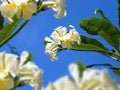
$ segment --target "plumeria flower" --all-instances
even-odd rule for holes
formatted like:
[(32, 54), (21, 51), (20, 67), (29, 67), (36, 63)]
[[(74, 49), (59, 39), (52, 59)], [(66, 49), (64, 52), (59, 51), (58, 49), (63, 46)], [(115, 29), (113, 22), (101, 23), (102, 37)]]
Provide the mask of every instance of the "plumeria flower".
[(97, 90), (119, 90), (119, 88), (116, 82), (114, 82), (116, 81), (112, 79), (108, 74), (106, 70), (101, 70), (93, 69), (90, 69), (86, 70), (83, 74), (83, 76), (81, 80), (81, 84), (80, 89), (83, 90), (90, 90), (88, 89)]
[(72, 76), (72, 80), (67, 77), (69, 76), (65, 76), (61, 78), (60, 78), (53, 83), (49, 83), (49, 85), (44, 89), (47, 90), (120, 90), (119, 88), (119, 84), (118, 86), (117, 83), (112, 79), (111, 78), (108, 74), (106, 70), (92, 69), (86, 69), (83, 73), (83, 75), (80, 79), (79, 74), (80, 72), (78, 68), (77, 64), (70, 64), (69, 69), (71, 76)]
[(50, 39), (49, 37), (45, 37), (45, 41), (47, 42), (45, 51), (52, 60), (57, 60), (57, 58), (56, 53), (61, 50), (66, 49), (71, 49), (73, 44), (74, 44), (76, 41), (79, 45), (81, 40), (80, 39), (80, 35), (79, 34), (71, 24), (70, 27), (71, 28), (69, 32), (68, 32), (66, 27), (58, 26), (60, 27), (55, 28), (55, 29), (51, 35), (50, 34)]
[(63, 42), (64, 42), (65, 36), (67, 33), (67, 28), (65, 27), (60, 26), (56, 28), (55, 28), (53, 32), (50, 36), (55, 42), (55, 43), (59, 45)]
[(14, 18), (12, 17), (16, 15), (18, 18), (22, 17), (27, 20), (31, 18), (33, 13), (35, 13), (37, 9), (37, 7), (35, 3), (33, 2), (29, 2), (29, 0), (4, 0), (0, 6), (0, 11), (1, 11), (3, 16), (10, 22), (13, 22), (12, 18)]
[(54, 15), (56, 18), (60, 18), (66, 16), (66, 8), (65, 1), (63, 0), (47, 0), (49, 1), (44, 1), (43, 4), (43, 6), (46, 6), (51, 8), (57, 13)]
[(55, 42), (48, 37), (45, 37), (45, 41), (47, 41), (48, 42), (46, 46), (45, 53), (50, 57), (52, 61), (59, 59), (58, 58), (56, 55), (57, 51), (58, 53), (59, 48)]
[(73, 43), (76, 42), (80, 44), (80, 35), (79, 34), (71, 24), (70, 27), (71, 28), (69, 32), (68, 32), (66, 27), (62, 27), (62, 26), (56, 28), (52, 34), (51, 35), (51, 39), (52, 37), (53, 41), (55, 41), (56, 44), (60, 45), (64, 48), (66, 48), (70, 49), (71, 48)]
[[(6, 77), (7, 76), (10, 74), (13, 76), (15, 76), (15, 73), (16, 73), (18, 69), (17, 66), (18, 63), (17, 58), (19, 56), (17, 56), (13, 54), (8, 54), (4, 52), (0, 53), (0, 74), (1, 74)], [(12, 72), (16, 72), (14, 73)]]
[(12, 78), (5, 77), (1, 75), (0, 76), (0, 90), (12, 90), (14, 87), (14, 80), (13, 82)]
[(16, 14), (19, 19), (21, 16), (27, 20), (31, 18), (33, 13), (35, 13), (37, 11), (37, 7), (35, 3), (31, 2), (28, 1), (30, 0), (16, 0), (16, 4), (18, 5), (18, 9), (16, 13)]
[(49, 83), (49, 85), (44, 89), (47, 90), (79, 90), (78, 86), (77, 88), (76, 85), (67, 77), (69, 76), (66, 76), (62, 77), (57, 80), (53, 83)]
[(17, 9), (17, 5), (15, 4), (13, 0), (10, 0), (6, 1), (8, 0), (3, 0), (1, 5), (0, 6), (0, 10), (4, 18), (8, 20), (7, 21), (11, 23), (12, 22), (14, 21), (12, 19), (13, 17), (16, 13)]
[(26, 63), (27, 59), (29, 55), (29, 53), (25, 51), (23, 52), (22, 53), (20, 57), (20, 62), (18, 66), (20, 66), (17, 68), (19, 68), (18, 72), (16, 74), (17, 77), (21, 76), (19, 79), (19, 83), (25, 82), (23, 83), (29, 83), (33, 88), (34, 86), (34, 90), (41, 90), (42, 86), (42, 77), (43, 71), (32, 62), (30, 61)]
[(119, 90), (119, 88), (116, 82), (112, 79), (111, 78), (108, 74), (106, 70), (91, 69), (86, 69), (83, 73), (83, 77), (81, 78), (79, 77), (79, 73), (80, 73), (78, 69), (78, 66), (76, 64), (72, 64), (69, 66), (69, 70), (71, 75), (75, 81), (75, 82), (79, 88), (79, 90)]
[(61, 45), (64, 49), (65, 48), (71, 49), (72, 48), (72, 44), (74, 44), (74, 42), (78, 42), (76, 43), (80, 44), (81, 39), (80, 41), (80, 36), (78, 32), (75, 30), (74, 26), (70, 25), (70, 29), (71, 28), (69, 32), (70, 33), (68, 33), (64, 36), (64, 40)]
[[(0, 53), (0, 75), (4, 76), (5, 78), (8, 77), (16, 78), (17, 76), (18, 80), (19, 81), (17, 81), (15, 86), (20, 86), (18, 85), (22, 83), (29, 84), (33, 87), (34, 87), (34, 90), (41, 90), (42, 86), (42, 75), (43, 71), (31, 61), (28, 61), (29, 53), (25, 51), (23, 52), (22, 53), (20, 57), (20, 60), (17, 60), (18, 56), (17, 56), (13, 54), (7, 54), (4, 52)], [(4, 90), (8, 90), (10, 89), (6, 89)], [(0, 89), (3, 90), (5, 89)]]

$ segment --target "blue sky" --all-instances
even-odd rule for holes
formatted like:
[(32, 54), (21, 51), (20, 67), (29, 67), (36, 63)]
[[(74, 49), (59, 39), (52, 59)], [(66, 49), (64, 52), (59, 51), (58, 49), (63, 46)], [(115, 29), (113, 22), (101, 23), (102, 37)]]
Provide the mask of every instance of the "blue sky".
[[(118, 26), (117, 23), (117, 0), (116, 1), (114, 0), (66, 0), (67, 14), (67, 16), (63, 18), (59, 19), (54, 18), (53, 14), (54, 15), (55, 14), (51, 9), (47, 11), (39, 13), (38, 15), (32, 17), (32, 18), (29, 23), (25, 26), (21, 32), (9, 41), (9, 44), (16, 47), (18, 52), (20, 53), (25, 50), (29, 51), (33, 53), (34, 60), (33, 60), (39, 67), (43, 69), (44, 73), (43, 75), (44, 85), (45, 87), (50, 81), (52, 82), (56, 80), (58, 78), (67, 74), (69, 74), (68, 69), (68, 65), (78, 60), (79, 60), (86, 64), (84, 65), (89, 65), (95, 63), (110, 63), (114, 65), (119, 66), (119, 63), (113, 61), (109, 58), (98, 53), (92, 52), (81, 52), (68, 50), (59, 52), (58, 55), (59, 59), (55, 62), (51, 62), (48, 56), (44, 53), (45, 47), (43, 44), (43, 43), (45, 36), (50, 36), (50, 35), (56, 27), (61, 26), (69, 27), (69, 25), (74, 25), (76, 29), (80, 34), (85, 35), (90, 37), (94, 37), (101, 41), (106, 46), (111, 49), (113, 48), (105, 42), (104, 41), (104, 40), (97, 36), (92, 36), (87, 34), (84, 30), (80, 28), (78, 24), (80, 20), (81, 20), (84, 18), (88, 18), (92, 16), (95, 16), (100, 17), (99, 15), (95, 15), (94, 12), (95, 9), (101, 9), (104, 13), (114, 24), (114, 25)], [(3, 51), (10, 52), (10, 48), (6, 45), (4, 45), (1, 49), (0, 47), (0, 51)], [(120, 77), (117, 76), (111, 73), (110, 69), (109, 72), (113, 78), (115, 78), (120, 84)], [(29, 86), (25, 86), (24, 89), (27, 90), (31, 90), (33, 89)], [(23, 90), (23, 88), (19, 88), (16, 90)]]

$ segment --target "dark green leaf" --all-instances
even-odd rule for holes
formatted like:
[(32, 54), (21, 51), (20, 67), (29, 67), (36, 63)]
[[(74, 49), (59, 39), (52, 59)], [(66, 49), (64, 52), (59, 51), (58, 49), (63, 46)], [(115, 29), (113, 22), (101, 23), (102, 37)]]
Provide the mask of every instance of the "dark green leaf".
[(120, 56), (118, 55), (114, 52), (110, 51), (106, 48), (98, 41), (95, 39), (86, 37), (81, 35), (81, 43), (79, 44), (76, 42), (73, 44), (71, 50), (82, 51), (91, 51), (100, 53), (113, 59), (119, 62), (120, 62)]
[(85, 31), (86, 29), (87, 33), (94, 35), (99, 35), (104, 39), (110, 44), (118, 50), (119, 46), (119, 30), (112, 24), (110, 23), (112, 22), (110, 22), (104, 18), (101, 18), (93, 17), (89, 19), (83, 19), (80, 23), (80, 27), (82, 27)]
[(118, 75), (119, 77), (120, 75), (120, 69), (116, 70), (112, 70), (114, 74)]
[(81, 38), (81, 43), (80, 44), (76, 43), (73, 44), (72, 49), (81, 50), (89, 50), (87, 51), (91, 50), (95, 50), (99, 52), (104, 51), (108, 51), (108, 49), (103, 46), (100, 42), (95, 39), (86, 37), (82, 35), (80, 36)]
[(86, 68), (86, 67), (82, 62), (78, 61), (74, 63), (77, 64), (79, 72), (79, 77), (81, 78), (83, 75), (83, 73)]
[(94, 45), (101, 48), (105, 50), (109, 50), (105, 47), (103, 46), (105, 45), (103, 45), (98, 41), (96, 39), (87, 37), (82, 35), (80, 35), (81, 39), (81, 42), (85, 44), (89, 44)]

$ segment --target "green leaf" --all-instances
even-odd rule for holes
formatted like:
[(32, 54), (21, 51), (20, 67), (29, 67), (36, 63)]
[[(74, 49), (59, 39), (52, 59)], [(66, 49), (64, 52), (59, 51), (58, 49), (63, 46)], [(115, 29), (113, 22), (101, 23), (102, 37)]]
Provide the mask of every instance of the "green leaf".
[(116, 70), (112, 70), (114, 74), (118, 75), (119, 77), (120, 75), (120, 69)]
[(13, 19), (14, 22), (10, 24), (8, 23), (5, 24), (4, 28), (0, 30), (0, 47), (2, 42), (2, 41), (6, 40), (4, 39), (6, 38), (12, 33), (17, 26), (21, 20), (22, 19), (17, 19), (15, 16)]
[(86, 37), (87, 36), (80, 35), (81, 39), (81, 43), (80, 44), (76, 43), (75, 42), (72, 46), (72, 49), (81, 50), (89, 50), (87, 51), (92, 50), (94, 51), (94, 50), (98, 52), (104, 51), (108, 51), (109, 50), (100, 43), (100, 42), (95, 39)]
[(83, 75), (83, 73), (86, 68), (86, 67), (82, 62), (78, 61), (74, 63), (78, 66), (79, 74), (80, 79)]
[(81, 35), (81, 43), (79, 44), (76, 42), (73, 44), (71, 50), (82, 51), (90, 51), (97, 52), (109, 57), (110, 58), (114, 59), (116, 61), (120, 62), (120, 56), (117, 54), (111, 51), (110, 51), (105, 47), (98, 41), (95, 39), (86, 37)]
[(118, 50), (119, 46), (119, 30), (112, 24), (110, 23), (112, 22), (110, 22), (104, 18), (101, 18), (93, 17), (89, 19), (83, 19), (80, 23), (80, 27), (87, 31), (87, 33), (91, 34), (92, 35), (99, 35), (111, 45)]

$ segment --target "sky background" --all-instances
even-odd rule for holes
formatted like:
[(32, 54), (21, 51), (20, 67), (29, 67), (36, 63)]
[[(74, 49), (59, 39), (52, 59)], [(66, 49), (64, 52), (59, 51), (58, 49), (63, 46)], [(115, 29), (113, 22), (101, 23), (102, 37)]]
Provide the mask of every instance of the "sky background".
[[(68, 65), (78, 60), (79, 60), (85, 64), (86, 65), (88, 65), (96, 63), (110, 63), (117, 66), (120, 66), (120, 64), (107, 57), (102, 55), (98, 53), (92, 52), (81, 52), (68, 50), (59, 52), (57, 54), (59, 58), (57, 61), (53, 62), (51, 62), (48, 56), (44, 53), (45, 51), (45, 47), (43, 43), (45, 36), (50, 36), (50, 35), (56, 27), (60, 26), (64, 26), (68, 28), (69, 28), (69, 25), (73, 25), (80, 34), (83, 35), (90, 37), (94, 37), (101, 41), (105, 46), (111, 49), (114, 49), (109, 45), (102, 39), (98, 36), (93, 36), (89, 35), (82, 29), (78, 25), (80, 21), (84, 18), (90, 18), (91, 16), (95, 16), (100, 17), (99, 15), (95, 15), (94, 13), (95, 9), (101, 9), (108, 18), (118, 27), (117, 20), (117, 0), (66, 0), (67, 16), (63, 18), (59, 19), (56, 19), (54, 16), (55, 12), (50, 9), (48, 11), (42, 12), (37, 15), (32, 17), (30, 21), (23, 29), (23, 30), (8, 42), (11, 46), (15, 46), (17, 49), (18, 53), (20, 53), (25, 50), (33, 53), (33, 60), (44, 72), (43, 76), (44, 86), (46, 86), (50, 81), (52, 82), (61, 77), (69, 74), (68, 69)], [(120, 77), (117, 76), (112, 73), (111, 74), (111, 70), (108, 70), (112, 78), (116, 79), (119, 84), (120, 82)], [(10, 47), (9, 49), (8, 45), (4, 45), (1, 49), (0, 47), (0, 51), (3, 51), (10, 52)], [(32, 89), (28, 84), (27, 86), (20, 88), (16, 89), (19, 90), (32, 90)]]

